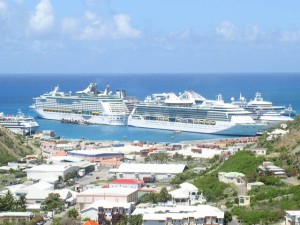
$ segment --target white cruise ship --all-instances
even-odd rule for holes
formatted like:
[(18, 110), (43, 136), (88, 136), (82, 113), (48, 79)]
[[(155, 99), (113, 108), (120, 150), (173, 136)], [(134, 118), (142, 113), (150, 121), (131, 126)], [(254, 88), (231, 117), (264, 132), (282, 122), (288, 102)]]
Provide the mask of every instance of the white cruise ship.
[(221, 95), (219, 95), (217, 100), (208, 100), (193, 91), (187, 91), (179, 96), (173, 93), (153, 94), (152, 97), (147, 97), (145, 101), (135, 106), (128, 119), (128, 125), (138, 127), (192, 132), (229, 135), (248, 136), (252, 136), (266, 128), (266, 124), (255, 122), (248, 111), (235, 105), (226, 103), (223, 102)]
[(272, 102), (267, 101), (263, 100), (261, 93), (257, 92), (254, 99), (247, 102), (247, 101), (240, 93), (240, 97), (239, 100), (235, 101), (234, 98), (231, 98), (232, 104), (236, 105), (247, 110), (251, 112), (251, 116), (256, 120), (262, 123), (264, 123), (268, 125), (268, 127), (276, 126), (277, 124), (288, 121), (292, 121), (291, 115), (283, 115), (279, 112), (281, 112), (286, 108), (283, 106), (276, 106), (272, 104)]
[(292, 118), (288, 116), (281, 115), (280, 113), (272, 111), (268, 111), (270, 112), (266, 112), (261, 115), (260, 114), (259, 121), (268, 125), (268, 127), (272, 127), (284, 122), (293, 121), (293, 118)]
[(263, 113), (271, 111), (276, 111), (285, 109), (285, 107), (283, 106), (275, 106), (271, 103), (273, 102), (265, 101), (263, 98), (261, 94), (262, 93), (257, 92), (254, 99), (249, 101), (249, 102), (240, 94), (239, 100), (235, 101), (233, 97), (231, 98), (232, 104), (237, 105), (240, 107), (245, 109), (253, 113), (253, 116), (258, 115), (258, 116)]
[(7, 128), (15, 133), (23, 135), (29, 135), (35, 133), (37, 130), (39, 126), (37, 122), (35, 121), (33, 117), (26, 116), (19, 110), (17, 115), (16, 116), (12, 115), (4, 115), (4, 113), (0, 113), (0, 126), (6, 127)]
[(59, 91), (58, 85), (53, 91), (44, 94), (39, 97), (34, 98), (35, 102), (32, 107), (39, 117), (47, 119), (74, 122), (92, 124), (124, 125), (126, 125), (129, 112), (123, 100), (121, 92), (113, 95), (108, 85), (103, 92), (98, 91), (96, 83), (91, 83), (85, 90), (76, 92), (76, 95)]

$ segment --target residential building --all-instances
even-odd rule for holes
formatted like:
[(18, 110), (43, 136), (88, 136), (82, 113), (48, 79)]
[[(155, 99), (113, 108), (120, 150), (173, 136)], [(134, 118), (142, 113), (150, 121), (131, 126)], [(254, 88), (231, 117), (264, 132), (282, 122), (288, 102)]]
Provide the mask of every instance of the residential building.
[(203, 197), (202, 192), (199, 196), (198, 193), (198, 188), (192, 184), (186, 182), (181, 184), (180, 183), (180, 188), (169, 192), (172, 196), (172, 200), (174, 204), (179, 205), (192, 205), (198, 203), (203, 204), (201, 203), (206, 202), (206, 199)]
[(18, 189), (14, 191), (14, 193), (16, 196), (27, 195), (28, 192), (31, 191), (39, 192), (40, 191), (53, 191), (54, 189), (54, 184), (49, 183), (45, 181), (39, 181), (39, 182), (29, 185), (21, 187)]
[(64, 180), (66, 176), (66, 175), (72, 172), (77, 172), (79, 168), (78, 166), (74, 166), (69, 164), (45, 164), (43, 165), (39, 165), (26, 170), (27, 174), (27, 179), (30, 180), (38, 180), (53, 181), (58, 180), (61, 176)]
[(80, 213), (82, 218), (89, 218), (93, 220), (98, 221), (99, 224), (106, 224), (107, 222), (112, 220), (112, 218), (116, 217), (116, 214), (125, 215), (130, 216), (133, 210), (133, 205), (132, 203), (124, 202), (113, 202), (105, 200), (102, 200), (95, 202), (92, 204), (81, 210)]
[(138, 179), (142, 180), (151, 177), (158, 181), (169, 181), (173, 178), (178, 174), (183, 172), (186, 167), (186, 165), (182, 164), (147, 164), (127, 163), (123, 163), (118, 167), (120, 168), (113, 168), (109, 170), (109, 176), (116, 176), (118, 180), (119, 179), (124, 179), (122, 178), (131, 179)]
[(77, 194), (77, 199), (76, 199), (78, 207), (80, 211), (88, 207), (92, 204), (98, 201), (103, 200), (109, 201), (112, 202), (137, 202), (138, 198), (138, 191), (135, 189), (116, 187), (117, 188), (99, 188), (89, 189), (84, 191)]
[(252, 151), (254, 153), (256, 154), (254, 155), (266, 155), (267, 153), (267, 149), (265, 148), (257, 148), (249, 150)]
[(71, 156), (79, 157), (91, 162), (100, 164), (100, 166), (119, 166), (124, 158), (124, 153), (115, 152), (111, 152), (102, 150), (98, 150), (94, 149), (96, 150), (82, 150), (68, 151), (68, 155)]
[(227, 183), (239, 184), (244, 183), (243, 177), (244, 179), (245, 175), (243, 173), (235, 172), (219, 172), (218, 174), (218, 178), (220, 182)]
[(247, 183), (247, 190), (251, 190), (259, 187), (265, 185), (264, 183), (260, 182), (255, 182), (251, 183)]
[(285, 225), (300, 225), (300, 210), (295, 210), (293, 211), (284, 211), (286, 212), (285, 221)]
[(286, 173), (285, 170), (279, 167), (274, 165), (272, 162), (266, 161), (262, 163), (264, 164), (258, 167), (259, 172), (265, 175), (272, 175), (278, 177), (286, 177)]
[(239, 196), (239, 206), (246, 206), (250, 205), (250, 196)]
[(34, 213), (32, 212), (0, 212), (0, 222), (1, 224), (6, 223), (21, 224), (21, 222), (28, 221), (32, 219), (34, 215)]
[(140, 189), (144, 186), (144, 182), (143, 180), (127, 179), (118, 179), (114, 180), (110, 182), (109, 183), (109, 188), (121, 187), (135, 189)]
[(137, 207), (131, 215), (143, 215), (143, 225), (151, 225), (164, 224), (171, 225), (190, 224), (205, 225), (209, 224), (218, 225), (224, 225), (224, 212), (217, 208), (208, 205), (186, 206), (179, 205), (173, 206), (157, 206), (153, 207), (149, 207), (139, 208)]
[(90, 221), (86, 221), (83, 225), (99, 225), (99, 224), (92, 220), (88, 220)]
[(58, 190), (48, 190), (40, 191), (32, 190), (28, 191), (27, 195), (26, 196), (26, 208), (29, 210), (36, 210), (34, 209), (40, 210), (41, 205), (49, 195), (51, 193), (55, 193), (60, 195), (60, 198), (63, 202), (66, 207), (73, 205), (76, 203), (76, 198), (77, 192), (72, 191), (68, 189), (62, 189)]

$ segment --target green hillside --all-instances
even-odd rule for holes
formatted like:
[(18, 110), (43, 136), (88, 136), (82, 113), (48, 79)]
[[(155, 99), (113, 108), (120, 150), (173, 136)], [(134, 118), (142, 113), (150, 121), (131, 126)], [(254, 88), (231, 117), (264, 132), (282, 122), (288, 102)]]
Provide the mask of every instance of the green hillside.
[[(239, 220), (246, 224), (275, 224), (284, 220), (285, 210), (300, 210), (300, 153), (300, 115), (294, 121), (287, 123), (287, 128), (285, 128), (289, 133), (282, 136), (273, 137), (273, 139), (266, 133), (259, 139), (257, 143), (251, 146), (247, 146), (247, 149), (262, 147), (267, 148), (268, 155), (262, 156), (255, 156), (251, 151), (241, 151), (232, 156), (226, 161), (219, 160), (212, 164), (211, 169), (202, 174), (194, 179), (194, 184), (202, 191), (209, 201), (215, 202), (218, 205), (225, 205), (230, 212)], [(259, 188), (246, 192), (251, 198), (251, 202), (249, 206), (238, 206), (237, 195), (237, 187), (234, 185), (230, 185), (219, 182), (217, 176), (218, 172), (240, 172), (245, 174), (245, 182), (254, 182), (259, 181), (264, 183), (265, 185)], [(257, 171), (258, 166), (264, 161), (271, 161), (276, 165), (284, 169), (292, 177), (280, 178), (275, 177), (270, 174), (266, 175), (259, 174)], [(279, 126), (275, 128), (283, 129)]]
[(30, 154), (34, 154), (35, 152), (38, 148), (39, 147), (35, 145), (33, 141), (29, 140), (27, 140), (24, 136), (16, 134), (5, 128), (0, 126), (0, 164), (4, 164), (10, 161), (14, 161), (19, 159), (24, 156)]

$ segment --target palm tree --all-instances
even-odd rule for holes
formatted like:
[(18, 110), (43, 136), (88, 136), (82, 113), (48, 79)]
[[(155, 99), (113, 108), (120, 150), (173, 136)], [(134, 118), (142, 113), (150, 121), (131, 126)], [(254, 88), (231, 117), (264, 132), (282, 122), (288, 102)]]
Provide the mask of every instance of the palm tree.
[(0, 198), (0, 211), (10, 211), (15, 208), (16, 205), (15, 200), (13, 196), (10, 191), (7, 191), (6, 195), (1, 197)]
[(26, 199), (25, 195), (21, 195), (17, 201), (16, 200), (17, 206), (17, 211), (26, 211)]
[(121, 217), (121, 220), (116, 224), (119, 225), (127, 225), (129, 223), (129, 219), (127, 215), (123, 214)]

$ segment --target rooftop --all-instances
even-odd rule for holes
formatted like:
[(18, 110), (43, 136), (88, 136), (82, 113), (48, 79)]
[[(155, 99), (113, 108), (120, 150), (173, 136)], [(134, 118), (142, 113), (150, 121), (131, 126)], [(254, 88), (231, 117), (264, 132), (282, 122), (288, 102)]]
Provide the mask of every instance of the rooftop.
[(167, 173), (171, 174), (175, 174), (183, 172), (186, 166), (187, 165), (181, 164), (145, 164), (127, 163), (123, 163), (116, 169), (110, 169), (110, 172), (116, 172), (135, 173), (163, 173), (163, 174)]
[(86, 209), (80, 210), (83, 211), (87, 210), (93, 208), (94, 208), (98, 210), (98, 207), (111, 208), (115, 207), (119, 207), (130, 208), (132, 204), (133, 203), (121, 202), (113, 202), (104, 200), (101, 200), (97, 201), (85, 208)]
[(292, 216), (300, 216), (300, 210), (289, 210), (284, 212), (286, 212), (286, 213)]
[(124, 153), (114, 152), (106, 151), (97, 149), (95, 150), (80, 150), (68, 151), (68, 155), (81, 156), (88, 157), (111, 156), (120, 155), (124, 155)]
[(141, 180), (129, 179), (117, 179), (112, 181), (109, 183), (114, 184), (138, 184), (143, 183), (145, 182)]
[(219, 172), (220, 175), (224, 175), (222, 176), (233, 178), (244, 177), (246, 176), (242, 173), (236, 172)]
[(99, 225), (99, 224), (92, 220), (88, 220), (90, 221), (86, 221), (83, 225)]
[(55, 161), (70, 162), (80, 162), (84, 160), (82, 158), (69, 156), (59, 155), (61, 156), (54, 156), (46, 160), (49, 161)]
[(86, 190), (80, 193), (78, 193), (78, 196), (85, 195), (97, 195), (114, 196), (127, 196), (137, 191), (136, 189), (126, 188), (118, 187), (116, 188), (95, 188)]
[(60, 172), (64, 171), (69, 168), (73, 166), (70, 165), (60, 164), (51, 165), (53, 164), (50, 165), (48, 164), (45, 164), (41, 165), (35, 166), (31, 168), (26, 170), (28, 172), (42, 171), (45, 172), (55, 172), (60, 171)]
[[(154, 207), (138, 208), (136, 208), (132, 215), (136, 215), (140, 214), (144, 215), (143, 218), (145, 220), (155, 220), (160, 219), (164, 220), (168, 217), (181, 219), (187, 217), (202, 218), (206, 216), (214, 216), (218, 218), (223, 218), (224, 216), (224, 212), (215, 207), (214, 207), (207, 205), (188, 206), (184, 205), (170, 206), (160, 206), (158, 205)], [(158, 212), (163, 212), (161, 213), (156, 213)]]

